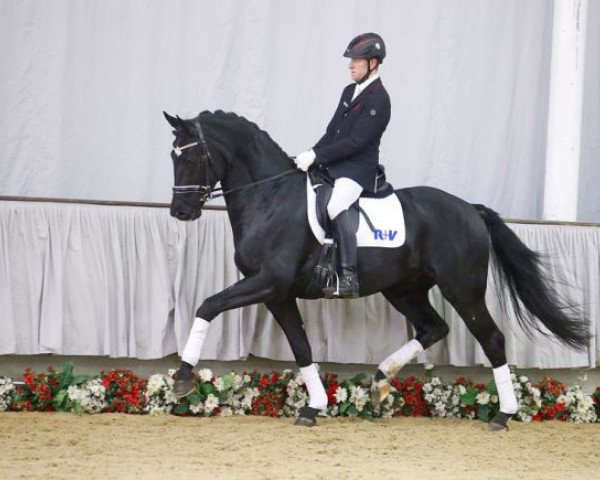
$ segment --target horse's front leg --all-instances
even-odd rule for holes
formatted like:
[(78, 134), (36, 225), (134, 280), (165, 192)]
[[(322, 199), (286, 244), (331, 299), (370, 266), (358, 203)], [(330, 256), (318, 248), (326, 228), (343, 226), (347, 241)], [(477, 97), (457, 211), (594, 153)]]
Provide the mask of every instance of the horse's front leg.
[(198, 362), (210, 322), (219, 314), (228, 310), (267, 301), (276, 291), (276, 282), (265, 275), (258, 274), (243, 279), (219, 293), (210, 297), (204, 301), (198, 310), (185, 347), (182, 356), (182, 363), (177, 372), (174, 388), (178, 398), (182, 398), (192, 393), (195, 387), (192, 370)]
[(312, 427), (316, 424), (316, 415), (327, 408), (328, 398), (318, 373), (316, 366), (313, 362), (311, 349), (296, 302), (296, 298), (290, 298), (284, 301), (267, 302), (266, 305), (282, 328), (287, 338), (307, 388), (309, 396), (309, 404), (299, 410), (299, 415), (296, 421), (296, 425)]

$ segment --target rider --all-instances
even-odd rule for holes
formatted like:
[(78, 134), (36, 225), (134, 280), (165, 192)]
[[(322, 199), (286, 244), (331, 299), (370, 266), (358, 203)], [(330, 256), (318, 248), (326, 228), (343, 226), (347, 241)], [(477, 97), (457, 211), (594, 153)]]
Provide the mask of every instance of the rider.
[(339, 279), (339, 298), (358, 298), (359, 288), (357, 273), (357, 252), (356, 237), (348, 210), (364, 190), (371, 192), (375, 191), (379, 160), (379, 147), (381, 138), (390, 120), (391, 108), (389, 96), (382, 83), (379, 74), (379, 67), (386, 55), (385, 45), (382, 38), (376, 33), (366, 33), (358, 36), (351, 41), (343, 55), (351, 59), (349, 65), (351, 78), (355, 83), (349, 85), (343, 90), (339, 104), (332, 119), (327, 127), (326, 132), (313, 148), (298, 155), (295, 160), (297, 167), (305, 172), (314, 163), (327, 171), (335, 181), (331, 197), (327, 207), (328, 215), (334, 226), (339, 245), (340, 265), (342, 270)]

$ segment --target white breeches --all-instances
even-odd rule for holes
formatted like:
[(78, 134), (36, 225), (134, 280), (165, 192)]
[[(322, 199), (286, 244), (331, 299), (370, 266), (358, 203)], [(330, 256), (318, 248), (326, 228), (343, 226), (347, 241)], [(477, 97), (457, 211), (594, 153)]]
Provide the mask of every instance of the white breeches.
[(327, 206), (328, 216), (332, 221), (341, 212), (348, 209), (360, 196), (363, 190), (363, 187), (350, 178), (342, 177), (335, 180), (331, 197)]

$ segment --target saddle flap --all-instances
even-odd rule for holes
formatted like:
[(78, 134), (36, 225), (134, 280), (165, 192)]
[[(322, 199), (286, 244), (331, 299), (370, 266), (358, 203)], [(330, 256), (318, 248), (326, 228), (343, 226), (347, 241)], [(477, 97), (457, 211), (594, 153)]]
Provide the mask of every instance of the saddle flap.
[[(351, 208), (353, 225), (358, 225), (357, 234), (357, 247), (397, 248), (403, 245), (405, 238), (405, 228), (402, 207), (390, 184), (391, 193), (383, 198), (378, 198), (361, 196), (358, 203), (367, 216), (360, 214), (357, 208)], [(320, 244), (324, 244), (325, 238), (332, 238), (332, 233), (327, 211), (327, 204), (331, 196), (332, 186), (330, 182), (317, 176), (309, 174), (307, 178), (307, 213), (309, 224), (313, 233)], [(382, 195), (385, 190), (380, 190), (377, 195)]]
[[(332, 180), (323, 172), (316, 171), (320, 173), (309, 173), (309, 179), (316, 196), (315, 201), (315, 209), (318, 222), (325, 231), (327, 238), (332, 238), (332, 224), (329, 218), (327, 207), (333, 191)], [(350, 219), (354, 232), (357, 232), (359, 225), (359, 211), (358, 207), (359, 203), (357, 200), (350, 208)]]

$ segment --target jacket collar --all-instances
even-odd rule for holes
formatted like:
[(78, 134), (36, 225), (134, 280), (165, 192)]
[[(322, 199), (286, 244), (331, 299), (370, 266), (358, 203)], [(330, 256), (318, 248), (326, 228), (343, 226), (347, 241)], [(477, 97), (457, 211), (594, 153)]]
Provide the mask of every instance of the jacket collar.
[[(352, 102), (349, 102), (348, 108), (354, 105), (360, 101), (364, 99), (374, 91), (382, 87), (381, 77), (378, 77), (370, 83)], [(350, 90), (353, 95), (353, 91), (351, 88)], [(349, 99), (353, 98), (350, 95)]]

